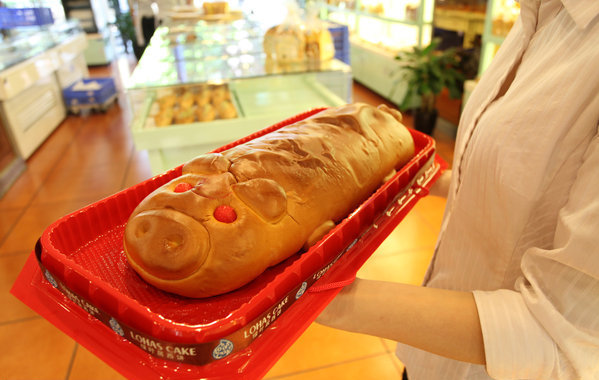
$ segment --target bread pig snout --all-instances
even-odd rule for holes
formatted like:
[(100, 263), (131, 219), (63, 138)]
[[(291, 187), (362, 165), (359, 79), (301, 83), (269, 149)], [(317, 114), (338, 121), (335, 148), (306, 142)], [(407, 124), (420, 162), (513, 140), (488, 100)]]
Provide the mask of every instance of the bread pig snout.
[(130, 220), (130, 224), (125, 232), (127, 241), (130, 241), (126, 252), (131, 256), (133, 264), (139, 266), (143, 273), (166, 280), (177, 280), (187, 277), (200, 268), (206, 259), (210, 248), (210, 240), (206, 228), (199, 222), (187, 215), (172, 209), (163, 209), (159, 210), (150, 210), (139, 213)]

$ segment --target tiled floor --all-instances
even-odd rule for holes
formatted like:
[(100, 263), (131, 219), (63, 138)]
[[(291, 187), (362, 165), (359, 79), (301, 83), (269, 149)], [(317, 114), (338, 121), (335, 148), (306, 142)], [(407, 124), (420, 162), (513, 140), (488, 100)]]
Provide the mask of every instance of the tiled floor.
[[(148, 178), (151, 172), (146, 151), (136, 151), (128, 126), (132, 117), (121, 93), (118, 103), (106, 112), (79, 116), (69, 116), (27, 162), (27, 169), (0, 200), (0, 305), (0, 348), (0, 379), (31, 379), (100, 380), (119, 379), (123, 377), (84, 348), (25, 306), (8, 292), (40, 234), (50, 223), (69, 212)], [(402, 364), (395, 358), (393, 342), (362, 335), (348, 333), (312, 324), (267, 375), (267, 379), (311, 380), (336, 378), (351, 379), (401, 379)], [(363, 277), (406, 282), (416, 284), (420, 282), (432, 253), (444, 206), (444, 199), (429, 197), (421, 201), (375, 253), (358, 274)], [(92, 69), (92, 75), (113, 75), (117, 80), (117, 87), (122, 88), (120, 79), (128, 75), (134, 62), (124, 56), (106, 68)], [(453, 145), (451, 134), (439, 133), (436, 137), (439, 145), (438, 152), (447, 160), (451, 160)], [(382, 100), (357, 85), (354, 92), (354, 100), (377, 104)], [(409, 114), (405, 123), (411, 125)]]

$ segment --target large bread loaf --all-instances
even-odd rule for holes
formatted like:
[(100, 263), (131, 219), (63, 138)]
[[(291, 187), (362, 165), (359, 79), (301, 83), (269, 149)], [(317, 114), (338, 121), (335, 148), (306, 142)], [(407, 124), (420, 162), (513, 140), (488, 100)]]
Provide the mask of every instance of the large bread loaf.
[(409, 131), (401, 123), (400, 113), (385, 106), (375, 107), (358, 103), (322, 111), (311, 117), (235, 147), (220, 154), (207, 154), (199, 156), (184, 165), (182, 175), (154, 191), (139, 204), (132, 214), (125, 229), (124, 246), (129, 263), (145, 280), (163, 290), (190, 297), (207, 297), (234, 290), (253, 280), (267, 268), (280, 262), (317, 241), (377, 189), (387, 176), (406, 163), (414, 155), (414, 145)]

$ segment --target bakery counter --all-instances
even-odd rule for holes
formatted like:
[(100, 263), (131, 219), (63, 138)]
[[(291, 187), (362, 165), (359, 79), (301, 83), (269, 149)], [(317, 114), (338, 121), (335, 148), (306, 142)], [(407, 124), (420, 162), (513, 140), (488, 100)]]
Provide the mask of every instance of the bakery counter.
[(154, 174), (162, 173), (196, 156), (253, 133), (281, 120), (314, 108), (336, 106), (352, 101), (351, 89), (352, 77), (351, 67), (338, 59), (288, 59), (283, 63), (264, 51), (265, 28), (245, 19), (229, 23), (216, 24), (204, 23), (174, 27), (161, 26), (157, 29), (127, 84), (128, 97), (135, 116), (131, 127), (137, 148), (148, 150)]
[[(263, 77), (289, 75), (301, 75), (305, 73), (321, 73), (325, 75), (332, 73), (351, 73), (351, 68), (346, 64), (336, 59), (310, 62), (306, 61), (282, 64), (270, 59), (263, 53), (231, 55), (206, 59), (160, 59), (159, 51), (154, 50), (144, 54), (135, 70), (132, 74), (128, 88), (135, 90), (140, 89), (164, 86), (183, 85), (193, 83), (204, 83), (225, 81), (235, 79), (253, 79)], [(340, 94), (343, 98), (346, 94)]]
[(262, 37), (244, 39), (234, 43), (219, 43), (215, 41), (209, 41), (198, 50), (196, 42), (189, 42), (178, 44), (169, 44), (153, 46), (144, 53), (144, 59), (154, 61), (166, 61), (170, 62), (179, 61), (187, 61), (211, 59), (221, 59), (223, 56), (228, 58), (241, 55), (257, 55), (261, 54), (263, 50), (262, 43)]
[(484, 11), (451, 9), (444, 7), (436, 7), (434, 14), (434, 25), (439, 28), (463, 33), (463, 47), (467, 49), (473, 48), (474, 40), (477, 35), (482, 35), (484, 31), (485, 17)]
[(237, 41), (247, 39), (262, 38), (267, 28), (258, 23), (245, 19), (227, 23), (219, 23), (197, 22), (192, 25), (179, 24), (159, 27), (153, 35), (150, 42), (150, 46), (164, 46), (177, 44), (198, 42), (204, 45), (209, 44), (222, 43), (228, 41)]
[(25, 164), (22, 158), (18, 157), (14, 148), (10, 141), (6, 131), (3, 125), (2, 119), (0, 119), (0, 199), (5, 194), (25, 169)]
[(0, 71), (11, 67), (28, 59), (36, 56), (56, 45), (50, 34), (27, 30), (27, 31), (16, 34), (9, 37), (0, 39)]
[(197, 84), (148, 88), (143, 91), (129, 90), (130, 98), (135, 105), (135, 117), (131, 126), (136, 148), (148, 151), (153, 174), (162, 173), (198, 155), (212, 150), (253, 133), (296, 114), (315, 108), (341, 105), (349, 102), (351, 71), (332, 73), (303, 73), (295, 75), (267, 76)]
[[(36, 50), (34, 55), (21, 56), (18, 61), (4, 60), (4, 69), (0, 70), (0, 115), (7, 133), (18, 154), (21, 158), (26, 159), (36, 150), (62, 121), (66, 115), (66, 111), (62, 96), (62, 88), (68, 85), (78, 78), (88, 75), (87, 66), (81, 65), (80, 58), (81, 53), (85, 46), (85, 36), (81, 33), (76, 33), (65, 37), (48, 45), (44, 45), (44, 49)], [(47, 37), (49, 33), (41, 33)], [(17, 44), (12, 47), (18, 49)]]

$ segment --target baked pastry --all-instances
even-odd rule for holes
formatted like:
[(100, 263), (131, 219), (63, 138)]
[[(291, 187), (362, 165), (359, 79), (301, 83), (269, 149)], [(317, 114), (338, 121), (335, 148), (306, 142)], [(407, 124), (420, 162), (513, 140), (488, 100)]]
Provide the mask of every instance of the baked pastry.
[(226, 100), (221, 103), (218, 107), (218, 114), (221, 119), (229, 119), (236, 118), (237, 114), (236, 110), (234, 106), (230, 101)]
[(323, 28), (317, 29), (306, 30), (305, 34), (306, 38), (306, 58), (309, 60), (324, 61), (329, 60), (334, 58), (335, 50), (334, 44), (331, 33), (328, 29)]
[(156, 126), (161, 127), (167, 126), (172, 124), (173, 116), (173, 110), (172, 108), (168, 108), (166, 109), (160, 110), (154, 117), (154, 121)]
[(148, 282), (165, 291), (191, 297), (207, 297), (232, 291), (253, 280), (265, 270), (318, 241), (337, 223), (344, 218), (379, 187), (386, 177), (405, 164), (414, 155), (414, 144), (410, 133), (401, 123), (401, 113), (384, 105), (377, 107), (359, 103), (322, 111), (308, 118), (222, 152), (201, 155), (183, 165), (182, 175), (157, 189), (146, 197), (131, 214), (124, 231), (124, 249), (130, 265)]
[(194, 95), (193, 93), (189, 91), (185, 91), (181, 96), (179, 99), (179, 106), (182, 108), (189, 108), (193, 106), (194, 102)]
[(185, 39), (186, 42), (188, 43), (195, 42), (197, 39), (197, 35), (194, 33), (187, 33)]
[(263, 48), (267, 58), (272, 59), (279, 64), (302, 62), (305, 58), (306, 42), (304, 32), (298, 27), (291, 27), (287, 25), (278, 25), (268, 29), (265, 33), (263, 40)]
[(196, 104), (199, 106), (203, 106), (210, 103), (211, 99), (211, 92), (209, 88), (201, 88), (196, 95)]
[(204, 14), (209, 15), (221, 14), (225, 14), (229, 12), (229, 6), (228, 2), (224, 1), (215, 1), (211, 2), (205, 2), (202, 4), (204, 12)]
[(218, 107), (223, 101), (230, 99), (230, 95), (227, 86), (223, 85), (220, 85), (213, 88), (212, 87), (211, 96), (211, 101), (213, 105)]
[(184, 124), (191, 123), (195, 121), (195, 117), (193, 108), (186, 108), (188, 109), (180, 108), (175, 114), (175, 122), (178, 124)]
[(202, 122), (213, 121), (216, 117), (216, 112), (213, 106), (209, 103), (207, 104), (202, 105), (204, 106), (198, 106), (196, 112), (197, 117), (198, 121)]
[(170, 94), (164, 95), (158, 98), (157, 101), (159, 105), (160, 109), (165, 109), (172, 108), (177, 104), (178, 96), (172, 93)]

